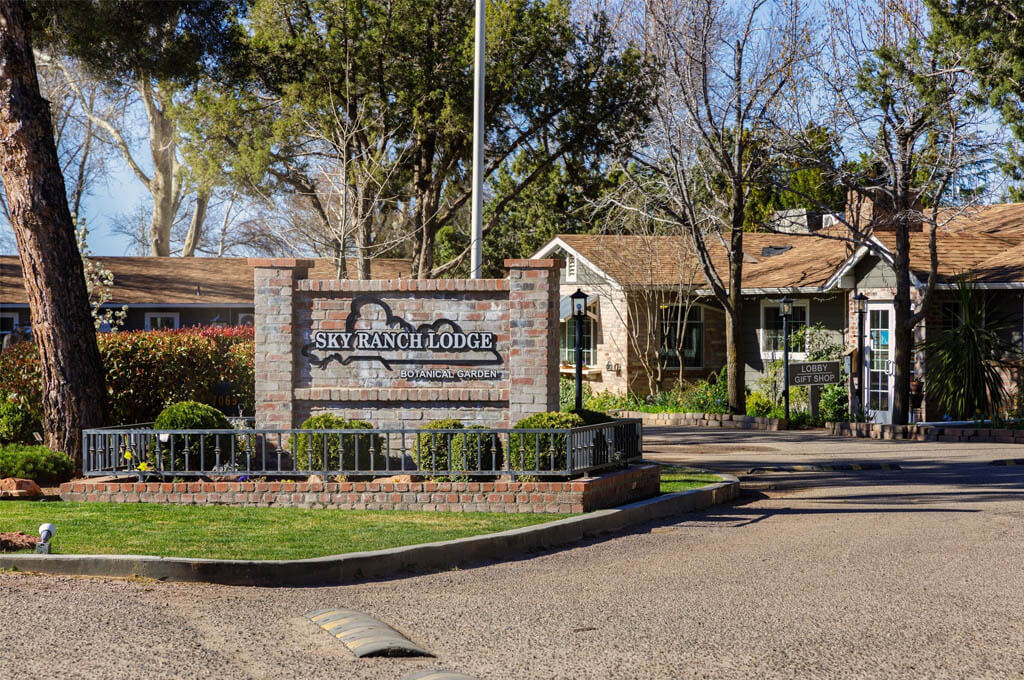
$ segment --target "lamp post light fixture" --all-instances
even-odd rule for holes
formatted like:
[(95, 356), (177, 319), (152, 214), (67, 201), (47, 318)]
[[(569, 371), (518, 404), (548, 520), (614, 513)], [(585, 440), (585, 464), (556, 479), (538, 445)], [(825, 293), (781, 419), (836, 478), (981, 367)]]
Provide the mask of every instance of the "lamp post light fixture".
[(41, 554), (50, 554), (51, 550), (50, 542), (56, 531), (56, 527), (50, 523), (43, 523), (38, 529), (40, 537), (40, 542), (36, 544), (36, 553)]
[(782, 318), (783, 330), (783, 379), (784, 411), (787, 422), (790, 416), (789, 370), (789, 320), (792, 314), (793, 304), (793, 300), (787, 297), (780, 300), (780, 313)]
[(580, 288), (570, 296), (572, 307), (572, 315), (574, 319), (575, 327), (575, 407), (576, 411), (582, 410), (582, 384), (583, 350), (582, 346), (583, 334), (582, 324), (587, 314), (587, 295)]
[(853, 297), (858, 318), (857, 335), (857, 363), (856, 400), (858, 412), (863, 411), (863, 377), (865, 362), (863, 354), (864, 350), (864, 324), (866, 312), (866, 305), (868, 298), (862, 291)]

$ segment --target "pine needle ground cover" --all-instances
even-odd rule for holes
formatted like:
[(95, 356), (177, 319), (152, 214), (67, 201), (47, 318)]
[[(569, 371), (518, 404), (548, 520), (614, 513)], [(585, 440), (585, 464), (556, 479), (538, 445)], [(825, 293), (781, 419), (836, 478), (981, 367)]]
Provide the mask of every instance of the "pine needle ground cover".
[(534, 514), (421, 512), (210, 506), (183, 506), (136, 503), (45, 503), (21, 501), (0, 501), (0, 531), (36, 534), (39, 525), (47, 521), (56, 525), (57, 533), (52, 544), (55, 554), (134, 554), (173, 557), (257, 560), (288, 560), (381, 549), (453, 539), (508, 530), (561, 519), (570, 515), (540, 513)]

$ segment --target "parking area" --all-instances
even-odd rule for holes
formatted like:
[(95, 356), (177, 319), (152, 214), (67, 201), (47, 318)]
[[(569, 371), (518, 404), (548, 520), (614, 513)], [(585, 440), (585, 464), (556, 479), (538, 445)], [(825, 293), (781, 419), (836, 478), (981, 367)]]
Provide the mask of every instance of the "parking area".
[[(507, 562), (350, 586), (297, 589), (249, 588), (0, 574), (0, 677), (179, 678), (400, 678), (417, 670), (441, 667), (482, 678), (764, 678), (1021, 677), (1024, 663), (1024, 468), (991, 466), (988, 460), (1020, 456), (1012, 445), (893, 442), (828, 438), (812, 433), (763, 433), (648, 428), (648, 458), (718, 469), (740, 470), (774, 465), (862, 461), (898, 463), (902, 470), (850, 471), (831, 476), (827, 484), (752, 493), (738, 503), (680, 517), (609, 538)], [(375, 616), (438, 656), (433, 659), (358, 659), (302, 614), (332, 608), (351, 608)]]

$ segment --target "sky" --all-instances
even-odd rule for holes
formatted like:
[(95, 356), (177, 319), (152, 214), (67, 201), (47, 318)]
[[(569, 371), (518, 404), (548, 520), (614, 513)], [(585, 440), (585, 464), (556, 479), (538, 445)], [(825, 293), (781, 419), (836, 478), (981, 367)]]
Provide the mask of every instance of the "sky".
[[(149, 201), (149, 194), (143, 185), (119, 157), (114, 157), (109, 165), (110, 171), (105, 183), (98, 183), (90, 196), (83, 197), (83, 212), (86, 217), (89, 230), (87, 244), (92, 255), (115, 256), (125, 255), (130, 243), (124, 236), (112, 233), (111, 228), (112, 219), (119, 215), (132, 212), (139, 201)], [(10, 227), (3, 223), (0, 228), (5, 233), (10, 234)], [(2, 250), (1, 254), (17, 254), (13, 251)], [(8, 240), (0, 238), (0, 246)]]

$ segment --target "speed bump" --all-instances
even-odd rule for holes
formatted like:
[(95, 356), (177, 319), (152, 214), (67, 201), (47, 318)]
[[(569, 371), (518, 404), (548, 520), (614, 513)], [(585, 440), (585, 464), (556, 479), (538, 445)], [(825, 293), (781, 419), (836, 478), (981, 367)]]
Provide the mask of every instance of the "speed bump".
[(806, 472), (859, 471), (884, 470), (889, 471), (902, 469), (898, 464), (882, 463), (857, 463), (855, 464), (809, 465), (775, 466), (754, 468), (750, 470), (750, 474), (756, 473), (773, 472)]
[(379, 620), (357, 611), (348, 609), (323, 609), (308, 613), (304, 616), (341, 641), (356, 657), (390, 656), (388, 657), (433, 656), (397, 631)]
[(463, 674), (449, 671), (429, 670), (424, 671), (418, 671), (405, 676), (400, 680), (477, 680), (476, 678)]
[(1001, 459), (991, 461), (990, 465), (1005, 466), (1024, 466), (1024, 459)]

